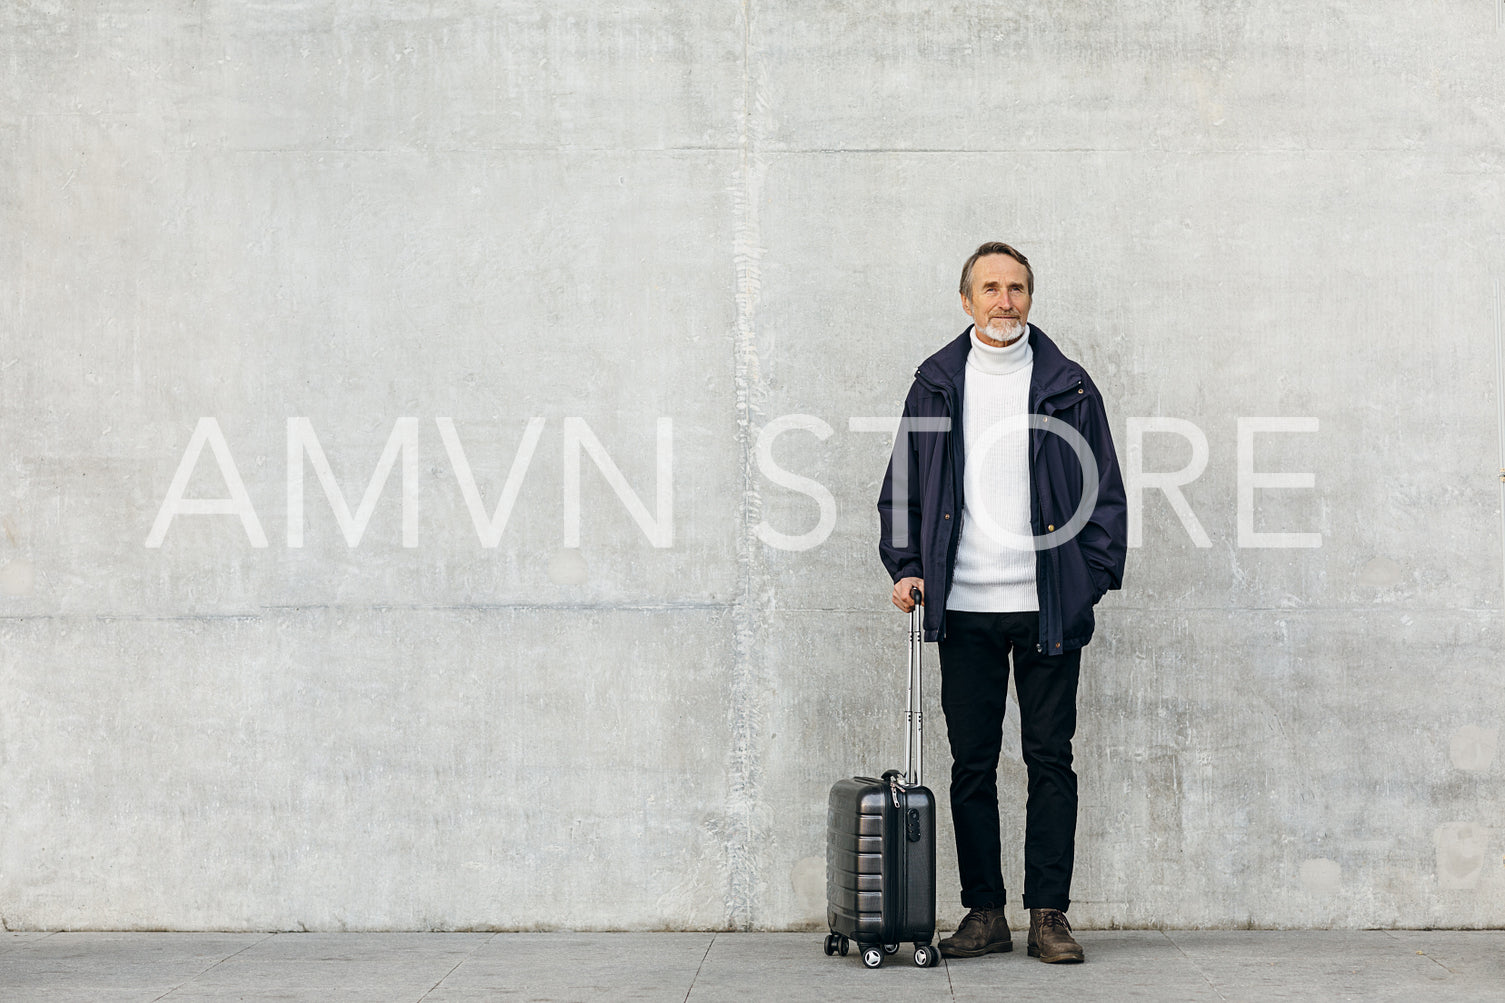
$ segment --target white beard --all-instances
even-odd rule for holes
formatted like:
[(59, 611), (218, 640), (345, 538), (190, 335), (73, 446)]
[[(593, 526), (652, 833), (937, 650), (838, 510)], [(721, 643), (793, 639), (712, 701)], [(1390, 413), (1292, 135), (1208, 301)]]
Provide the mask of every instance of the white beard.
[(1023, 334), (1025, 330), (1024, 326), (1013, 320), (996, 319), (990, 321), (988, 325), (981, 333), (994, 342), (1010, 344)]

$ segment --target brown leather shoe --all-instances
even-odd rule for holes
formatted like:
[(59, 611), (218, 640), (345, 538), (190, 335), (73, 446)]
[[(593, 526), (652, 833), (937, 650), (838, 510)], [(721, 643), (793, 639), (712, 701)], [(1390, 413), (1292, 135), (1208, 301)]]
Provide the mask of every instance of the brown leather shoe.
[(1079, 963), (1084, 961), (1084, 952), (1081, 946), (1071, 935), (1071, 929), (1064, 913), (1056, 909), (1035, 908), (1030, 910), (1031, 918), (1027, 944), (1028, 955), (1047, 963)]
[(964, 958), (976, 957), (989, 953), (1004, 953), (1012, 950), (1011, 934), (1006, 920), (1004, 908), (991, 909), (971, 909), (962, 921), (955, 934), (940, 941), (938, 946), (942, 955), (947, 957)]

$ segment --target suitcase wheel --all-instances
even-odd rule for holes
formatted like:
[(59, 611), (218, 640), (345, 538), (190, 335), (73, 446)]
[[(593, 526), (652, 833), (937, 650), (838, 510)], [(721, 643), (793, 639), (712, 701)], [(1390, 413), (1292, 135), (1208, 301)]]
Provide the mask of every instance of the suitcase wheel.
[(900, 946), (897, 942), (892, 944), (886, 944), (883, 946), (883, 950), (886, 955), (894, 955), (899, 949)]
[(848, 938), (838, 935), (838, 951), (840, 955), (844, 957), (848, 955), (850, 948), (850, 942)]
[(871, 946), (863, 949), (862, 956), (863, 965), (870, 969), (875, 969), (881, 966), (884, 955), (883, 951), (877, 946)]
[(838, 948), (837, 937), (833, 932), (825, 938), (823, 947), (825, 955), (829, 957), (835, 955)]
[(930, 945), (916, 945), (914, 952), (914, 962), (916, 966), (924, 968), (933, 966), (938, 964), (937, 952)]

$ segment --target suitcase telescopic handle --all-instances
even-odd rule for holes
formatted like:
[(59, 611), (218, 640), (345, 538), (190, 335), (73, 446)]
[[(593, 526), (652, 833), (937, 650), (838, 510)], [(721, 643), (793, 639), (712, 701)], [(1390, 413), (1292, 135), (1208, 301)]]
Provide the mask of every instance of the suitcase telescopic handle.
[(922, 595), (918, 588), (911, 588), (910, 597), (914, 604), (910, 614), (909, 637), (909, 675), (906, 717), (906, 784), (917, 785), (922, 784), (923, 732), (923, 722), (921, 680), (921, 655), (923, 643), (923, 622), (921, 608)]

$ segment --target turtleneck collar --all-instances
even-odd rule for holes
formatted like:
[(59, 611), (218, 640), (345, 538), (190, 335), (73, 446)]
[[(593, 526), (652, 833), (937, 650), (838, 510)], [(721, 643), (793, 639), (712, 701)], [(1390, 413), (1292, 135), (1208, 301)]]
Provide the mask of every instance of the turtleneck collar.
[(1005, 347), (995, 347), (981, 342), (973, 325), (969, 332), (971, 345), (967, 358), (967, 366), (992, 375), (1005, 375), (1016, 371), (1030, 364), (1033, 358), (1027, 326), (1023, 335)]

